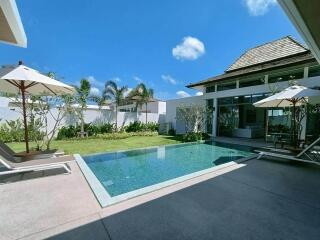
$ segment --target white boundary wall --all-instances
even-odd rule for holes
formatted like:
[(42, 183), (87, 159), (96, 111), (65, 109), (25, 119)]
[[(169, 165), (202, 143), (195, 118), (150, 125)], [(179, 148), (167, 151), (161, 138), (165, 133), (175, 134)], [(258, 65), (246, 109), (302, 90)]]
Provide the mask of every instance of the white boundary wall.
[[(116, 118), (116, 113), (110, 110), (89, 109), (85, 111), (85, 123), (114, 123)], [(22, 117), (21, 110), (18, 108), (5, 106), (6, 104), (1, 97), (0, 106), (0, 125), (10, 120), (15, 120), (20, 118), (22, 121)], [(146, 113), (128, 112), (118, 112), (118, 127), (126, 126), (131, 122), (137, 121), (146, 122)], [(165, 122), (165, 114), (151, 113), (147, 113), (148, 122), (160, 123), (160, 124)], [(61, 125), (74, 125), (78, 122), (75, 116), (69, 115), (63, 120)], [(53, 127), (55, 122), (53, 118), (48, 114), (48, 130), (50, 131)], [(52, 114), (56, 115), (58, 110), (56, 109), (52, 109)]]

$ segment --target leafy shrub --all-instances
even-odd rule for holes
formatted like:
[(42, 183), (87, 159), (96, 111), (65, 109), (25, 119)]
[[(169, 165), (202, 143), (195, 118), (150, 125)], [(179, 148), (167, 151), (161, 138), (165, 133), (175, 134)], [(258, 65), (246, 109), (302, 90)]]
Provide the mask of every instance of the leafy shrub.
[[(70, 126), (64, 126), (59, 129), (56, 140), (57, 139), (58, 140), (73, 138), (77, 137), (79, 132), (81, 131), (81, 126), (78, 126), (76, 127), (72, 125), (68, 125)], [(99, 127), (89, 124), (84, 124), (84, 130), (86, 133), (87, 131), (89, 136), (100, 134)]]
[(159, 131), (159, 124), (157, 123), (150, 122), (146, 124), (142, 122), (138, 121), (134, 121), (136, 122), (132, 122), (127, 126), (125, 127), (125, 131), (128, 132), (132, 132), (149, 131)]
[(205, 140), (209, 138), (210, 136), (208, 134), (200, 132), (190, 132), (183, 135), (183, 141), (186, 142), (191, 142)]
[(150, 122), (146, 124), (144, 124), (144, 126), (146, 131), (159, 132), (159, 125), (158, 123)]
[[(159, 124), (155, 123), (151, 123), (145, 124), (141, 122), (131, 122), (128, 126), (120, 128), (119, 128), (117, 133), (121, 133), (125, 132), (129, 133), (138, 132), (158, 132), (159, 128)], [(114, 133), (115, 131), (115, 125), (110, 123), (106, 123), (104, 124), (97, 125), (91, 124), (85, 124), (84, 127), (84, 131), (88, 133), (89, 136), (95, 136)], [(78, 134), (81, 130), (80, 126), (75, 127), (71, 125), (69, 126), (65, 126), (61, 127), (57, 135), (57, 140), (67, 139), (74, 138), (78, 136)]]
[(106, 123), (104, 124), (99, 126), (100, 130), (99, 134), (100, 133), (102, 134), (107, 133), (112, 133), (115, 129), (115, 124), (110, 123)]
[[(95, 136), (100, 133), (100, 126), (93, 125), (89, 124), (89, 125), (84, 127), (85, 132), (87, 132), (89, 136)], [(80, 133), (80, 129), (79, 127), (79, 131)]]
[(57, 140), (67, 139), (68, 138), (72, 138), (76, 137), (77, 133), (77, 131), (76, 127), (75, 127), (71, 125), (69, 126), (64, 126), (60, 128), (58, 133), (57, 136)]
[(125, 131), (128, 132), (136, 132), (143, 131), (144, 129), (143, 123), (142, 123), (138, 121), (133, 121), (135, 122), (131, 122), (128, 126), (125, 127)]
[[(25, 140), (24, 137), (24, 127), (22, 121), (23, 120), (18, 119), (16, 120), (12, 120), (8, 121), (0, 126), (0, 140), (4, 142), (21, 142)], [(30, 141), (35, 140), (40, 140), (44, 137), (44, 133), (39, 129), (41, 129), (41, 125), (38, 120), (27, 123), (29, 124), (28, 125), (28, 129), (29, 139)]]
[(98, 134), (97, 137), (106, 140), (112, 140), (123, 139), (135, 136), (157, 136), (158, 134), (158, 132), (146, 131), (142, 132), (130, 132), (132, 133), (124, 132), (120, 132), (122, 133), (117, 132), (102, 134)]

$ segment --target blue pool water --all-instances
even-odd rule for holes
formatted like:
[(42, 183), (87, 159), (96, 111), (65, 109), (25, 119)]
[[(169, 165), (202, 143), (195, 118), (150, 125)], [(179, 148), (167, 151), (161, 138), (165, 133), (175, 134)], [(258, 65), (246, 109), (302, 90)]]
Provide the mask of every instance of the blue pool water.
[(213, 142), (207, 143), (199, 143), (183, 144), (143, 149), (120, 152), (97, 154), (98, 155), (84, 156), (83, 158), (91, 170), (107, 191), (111, 197), (169, 180), (219, 165), (227, 162), (232, 161), (252, 155), (252, 149), (242, 146), (225, 144)]

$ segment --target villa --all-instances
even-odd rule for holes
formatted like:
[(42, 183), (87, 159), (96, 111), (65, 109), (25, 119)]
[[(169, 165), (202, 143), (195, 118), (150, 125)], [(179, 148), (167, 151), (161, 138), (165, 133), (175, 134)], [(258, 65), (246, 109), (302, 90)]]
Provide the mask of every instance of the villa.
[[(291, 37), (288, 36), (283, 38), (258, 46), (248, 50), (244, 53), (220, 75), (209, 78), (205, 80), (190, 84), (186, 87), (204, 92), (202, 96), (197, 96), (183, 99), (171, 100), (167, 102), (167, 122), (172, 122), (173, 127), (180, 133), (183, 128), (176, 118), (176, 111), (179, 106), (195, 103), (201, 104), (212, 110), (213, 114), (207, 116), (206, 132), (214, 137), (221, 136), (249, 138), (266, 138), (270, 133), (268, 130), (268, 124), (270, 131), (271, 124), (278, 125), (291, 125), (285, 118), (286, 113), (282, 108), (270, 110), (255, 108), (252, 104), (270, 95), (273, 92), (281, 90), (289, 86), (290, 82), (294, 81), (301, 85), (312, 88), (320, 88), (320, 66), (315, 57), (308, 48)], [(310, 113), (303, 123), (303, 127), (307, 131), (303, 131), (301, 138), (304, 139), (310, 135), (319, 136), (319, 122), (315, 119), (319, 119), (319, 113)]]

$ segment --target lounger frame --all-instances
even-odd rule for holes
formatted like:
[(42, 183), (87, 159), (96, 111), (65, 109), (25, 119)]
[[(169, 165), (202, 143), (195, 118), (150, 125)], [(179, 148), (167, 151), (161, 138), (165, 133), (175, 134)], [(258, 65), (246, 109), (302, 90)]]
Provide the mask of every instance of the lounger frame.
[(0, 158), (0, 163), (10, 170), (6, 171), (2, 171), (0, 172), (0, 176), (2, 175), (6, 175), (15, 173), (19, 173), (35, 171), (41, 171), (46, 170), (57, 169), (61, 168), (65, 170), (67, 174), (70, 174), (71, 172), (71, 168), (66, 164), (71, 161), (60, 162), (47, 164), (46, 163), (42, 164), (35, 165), (31, 166), (21, 167), (13, 167), (11, 166), (5, 161)]

